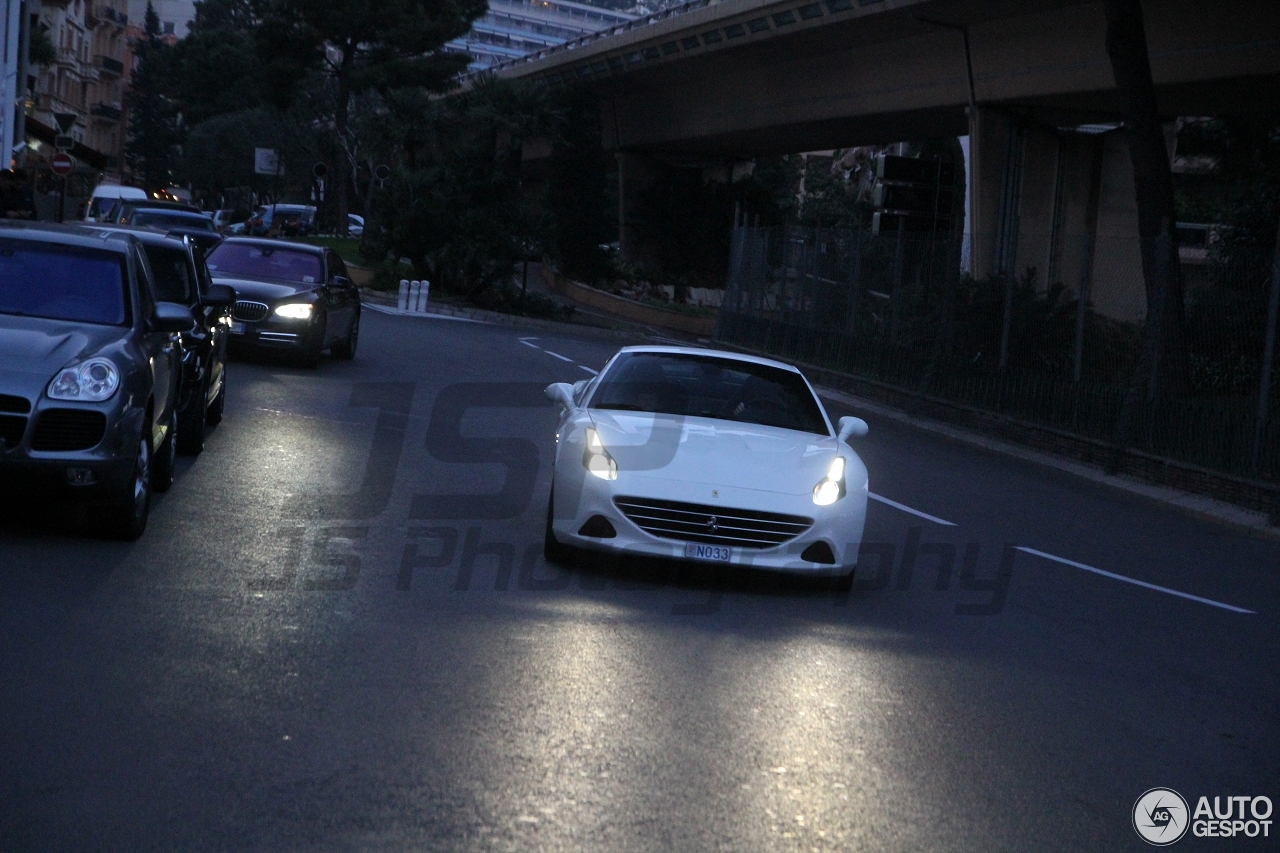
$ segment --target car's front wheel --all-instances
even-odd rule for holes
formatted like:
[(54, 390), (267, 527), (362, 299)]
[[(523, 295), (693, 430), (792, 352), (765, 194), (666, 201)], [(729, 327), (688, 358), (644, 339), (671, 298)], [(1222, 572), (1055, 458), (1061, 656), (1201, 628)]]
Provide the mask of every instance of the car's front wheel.
[(552, 489), (549, 499), (546, 517), (544, 540), (544, 557), (547, 562), (560, 565), (569, 565), (573, 562), (577, 550), (571, 546), (566, 545), (555, 538), (553, 530), (554, 489)]
[(152, 486), (150, 425), (148, 423), (136, 444), (132, 476), (118, 494), (114, 496), (99, 518), (99, 526), (102, 533), (112, 538), (130, 541), (138, 539), (145, 530), (149, 516)]
[(208, 398), (208, 381), (206, 377), (198, 386), (178, 415), (178, 427), (177, 450), (184, 455), (197, 455), (204, 449), (206, 427), (209, 409)]
[(176, 410), (171, 408), (166, 436), (157, 450), (152, 463), (152, 490), (159, 493), (167, 491), (173, 485), (178, 441), (178, 419)]
[(360, 314), (357, 310), (347, 336), (344, 340), (332, 345), (330, 349), (331, 353), (335, 358), (343, 360), (350, 360), (354, 358), (358, 344), (360, 323)]

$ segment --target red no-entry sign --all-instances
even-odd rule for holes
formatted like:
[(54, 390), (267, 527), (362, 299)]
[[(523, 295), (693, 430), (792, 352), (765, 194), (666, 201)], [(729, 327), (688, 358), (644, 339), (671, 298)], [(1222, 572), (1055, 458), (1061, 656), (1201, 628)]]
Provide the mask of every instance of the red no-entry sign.
[(50, 165), (52, 170), (56, 175), (65, 176), (71, 173), (74, 168), (75, 162), (71, 155), (64, 152), (58, 152), (51, 158)]

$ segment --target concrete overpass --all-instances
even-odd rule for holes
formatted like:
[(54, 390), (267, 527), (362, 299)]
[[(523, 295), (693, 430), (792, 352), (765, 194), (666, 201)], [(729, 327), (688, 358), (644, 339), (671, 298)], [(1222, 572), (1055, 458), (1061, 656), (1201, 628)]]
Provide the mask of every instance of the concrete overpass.
[[(1136, 221), (1126, 147), (1116, 133), (1062, 133), (1062, 127), (1099, 131), (1118, 120), (1101, 3), (1070, 0), (702, 0), (496, 68), (498, 76), (589, 86), (601, 97), (604, 144), (622, 155), (624, 200), (654, 168), (644, 157), (735, 160), (760, 155), (970, 134), (974, 273), (1016, 271), (1032, 263), (1070, 285), (1093, 276), (1094, 267), (1137, 270)], [(1145, 0), (1144, 7), (1154, 77), (1161, 110), (1170, 117), (1280, 108), (1280, 4), (1273, 0)], [(1141, 316), (1142, 304), (1115, 304), (1107, 313)], [(1108, 250), (1106, 239), (1121, 238)]]

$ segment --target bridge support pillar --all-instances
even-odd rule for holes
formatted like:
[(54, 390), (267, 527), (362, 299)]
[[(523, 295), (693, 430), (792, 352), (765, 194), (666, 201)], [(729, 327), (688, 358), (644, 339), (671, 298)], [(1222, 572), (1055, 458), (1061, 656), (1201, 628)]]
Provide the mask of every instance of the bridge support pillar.
[(623, 258), (632, 262), (645, 262), (652, 253), (647, 250), (642, 212), (642, 199), (657, 180), (661, 165), (640, 152), (616, 152), (618, 171), (618, 196), (619, 250)]
[(1145, 314), (1145, 296), (1137, 232), (1136, 197), (1126, 141), (1122, 133), (1095, 126), (1094, 133), (1060, 129), (1030, 122), (1011, 112), (992, 108), (978, 108), (970, 127), (972, 268), (975, 279), (1006, 276), (1021, 277), (1033, 268), (1035, 285), (1040, 292), (1060, 282), (1068, 293), (1082, 295), (1098, 313), (1123, 322), (1140, 322)]

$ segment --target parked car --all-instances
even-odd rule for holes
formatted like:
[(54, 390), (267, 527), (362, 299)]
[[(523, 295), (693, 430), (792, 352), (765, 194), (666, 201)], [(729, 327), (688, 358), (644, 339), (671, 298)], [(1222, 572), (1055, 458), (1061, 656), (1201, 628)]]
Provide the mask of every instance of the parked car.
[(99, 184), (94, 190), (87, 205), (84, 217), (85, 221), (105, 221), (106, 216), (118, 201), (123, 199), (134, 200), (148, 200), (148, 194), (140, 188), (115, 184)]
[(356, 214), (348, 214), (348, 235), (354, 237), (359, 237), (363, 234), (365, 223), (364, 217)]
[(208, 254), (206, 260), (214, 282), (235, 288), (237, 296), (231, 322), (231, 346), (297, 353), (307, 367), (317, 367), (323, 350), (328, 348), (334, 357), (348, 360), (354, 358), (358, 342), (361, 310), (358, 289), (352, 282), (341, 258), (332, 249), (293, 242), (247, 237), (228, 237)]
[(98, 505), (95, 517), (107, 534), (134, 540), (145, 530), (153, 491), (164, 491), (172, 484), (178, 427), (177, 410), (183, 355), (180, 335), (193, 325), (190, 307), (158, 299), (151, 269), (138, 236), (66, 225), (0, 223), (0, 446), (0, 475), (8, 492), (23, 495), (42, 488), (60, 496)]
[(308, 205), (286, 204), (274, 204), (258, 207), (246, 223), (244, 234), (255, 236), (306, 236), (314, 232), (316, 207)]
[(236, 211), (231, 209), (221, 209), (213, 212), (212, 217), (212, 221), (215, 229), (221, 233), (226, 233), (229, 228), (232, 227)]
[(174, 202), (151, 199), (118, 199), (106, 216), (100, 216), (97, 222), (119, 224), (128, 222), (133, 211), (139, 208), (145, 208), (153, 210), (162, 210), (185, 211), (200, 214), (199, 208), (185, 202)]
[(194, 213), (190, 211), (161, 208), (140, 207), (133, 209), (126, 214), (121, 224), (150, 228), (179, 236), (189, 236), (202, 254), (220, 242), (223, 236), (214, 229), (212, 217), (204, 213)]
[(560, 562), (580, 549), (676, 559), (822, 576), (851, 584), (864, 527), (868, 494), (867, 469), (846, 440), (867, 434), (866, 422), (848, 416), (834, 428), (812, 387), (793, 365), (741, 354), (692, 348), (647, 346), (623, 348), (596, 377), (573, 386), (561, 382), (547, 387), (546, 394), (561, 405), (545, 534), (545, 555)]
[(152, 271), (159, 299), (188, 306), (195, 322), (182, 336), (184, 356), (181, 393), (178, 405), (178, 452), (192, 456), (203, 451), (207, 426), (218, 425), (223, 415), (226, 393), (226, 367), (231, 310), (236, 298), (235, 290), (225, 285), (214, 284), (204, 260), (204, 253), (190, 237), (120, 225), (104, 225), (97, 228), (131, 232), (142, 245)]

